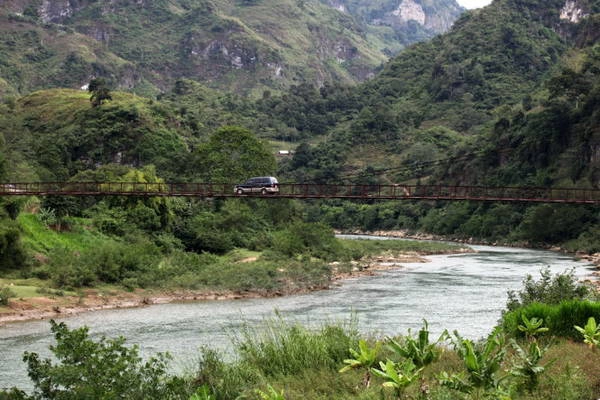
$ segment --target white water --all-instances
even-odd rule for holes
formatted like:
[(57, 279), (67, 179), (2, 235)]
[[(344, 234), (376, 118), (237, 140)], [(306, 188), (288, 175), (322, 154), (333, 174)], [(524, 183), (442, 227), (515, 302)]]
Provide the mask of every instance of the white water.
[[(144, 356), (166, 351), (174, 356), (174, 368), (178, 370), (192, 370), (200, 346), (224, 349), (230, 346), (232, 338), (244, 324), (254, 325), (274, 316), (275, 309), (287, 319), (310, 325), (347, 320), (355, 312), (361, 332), (383, 335), (405, 334), (408, 328), (416, 330), (421, 326), (423, 318), (427, 319), (432, 333), (437, 336), (443, 329), (457, 330), (465, 337), (476, 339), (487, 335), (499, 319), (507, 298), (507, 290), (520, 288), (525, 274), (532, 274), (537, 280), (540, 269), (548, 266), (554, 274), (575, 267), (577, 276), (585, 277), (590, 274), (591, 267), (568, 256), (548, 251), (484, 246), (471, 246), (479, 252), (470, 254), (429, 256), (429, 263), (409, 263), (400, 269), (382, 272), (376, 276), (350, 279), (331, 289), (302, 295), (278, 298), (165, 304), (133, 309), (108, 310), (81, 314), (63, 320), (72, 328), (87, 325), (93, 337), (105, 336), (110, 337), (125, 336), (130, 344), (138, 344)], [(0, 388), (16, 386), (25, 389), (31, 387), (22, 358), (24, 351), (37, 352), (45, 356), (49, 355), (48, 347), (53, 341), (47, 320), (9, 324), (0, 328)]]

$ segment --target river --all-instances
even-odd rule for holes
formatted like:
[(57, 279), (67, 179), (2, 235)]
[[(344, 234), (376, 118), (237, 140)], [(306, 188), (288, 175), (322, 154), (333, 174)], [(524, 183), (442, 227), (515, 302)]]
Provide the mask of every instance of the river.
[[(200, 346), (224, 349), (230, 347), (231, 341), (242, 326), (260, 324), (266, 319), (274, 317), (276, 311), (286, 319), (308, 325), (318, 325), (329, 322), (349, 321), (354, 314), (361, 332), (382, 335), (405, 334), (409, 328), (417, 330), (425, 317), (433, 334), (437, 335), (445, 328), (450, 331), (457, 330), (465, 337), (475, 339), (482, 337), (489, 333), (500, 317), (507, 301), (507, 290), (521, 288), (523, 278), (530, 273), (537, 279), (541, 269), (548, 266), (554, 274), (574, 267), (578, 277), (587, 277), (591, 272), (591, 266), (560, 253), (527, 249), (483, 246), (471, 246), (478, 252), (469, 254), (428, 256), (429, 263), (406, 263), (403, 268), (381, 272), (377, 275), (344, 280), (331, 289), (302, 295), (277, 298), (195, 302), (154, 305), (143, 308), (108, 310), (80, 314), (63, 320), (72, 328), (87, 325), (93, 337), (105, 336), (109, 337), (126, 336), (128, 344), (138, 344), (143, 356), (166, 351), (174, 355), (173, 368), (178, 371), (192, 371)], [(32, 388), (22, 359), (23, 351), (34, 351), (48, 357), (48, 346), (53, 343), (48, 321), (33, 321), (8, 324), (0, 329), (0, 388), (16, 386), (25, 389)]]

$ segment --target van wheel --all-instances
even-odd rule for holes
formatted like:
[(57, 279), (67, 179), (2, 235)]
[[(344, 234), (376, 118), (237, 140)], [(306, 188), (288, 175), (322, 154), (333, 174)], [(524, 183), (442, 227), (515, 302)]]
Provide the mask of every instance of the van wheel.
[(244, 193), (242, 189), (240, 188), (241, 189), (237, 189), (237, 193), (238, 195), (242, 195)]
[(266, 195), (267, 193), (267, 191), (264, 187), (261, 191), (262, 196), (263, 195)]

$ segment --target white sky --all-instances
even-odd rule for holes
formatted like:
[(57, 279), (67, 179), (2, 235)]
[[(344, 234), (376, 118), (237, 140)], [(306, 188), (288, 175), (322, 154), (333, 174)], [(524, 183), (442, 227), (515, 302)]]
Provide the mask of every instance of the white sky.
[(458, 3), (462, 6), (469, 9), (477, 8), (485, 6), (489, 4), (493, 0), (457, 0)]

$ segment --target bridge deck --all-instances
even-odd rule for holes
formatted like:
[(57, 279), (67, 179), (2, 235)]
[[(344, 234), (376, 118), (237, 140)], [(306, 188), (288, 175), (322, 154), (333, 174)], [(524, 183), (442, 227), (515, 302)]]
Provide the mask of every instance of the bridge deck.
[(600, 204), (600, 189), (545, 188), (535, 187), (493, 187), (471, 186), (417, 185), (361, 185), (357, 184), (337, 185), (305, 184), (280, 184), (280, 192), (276, 194), (264, 194), (258, 193), (239, 195), (234, 192), (234, 184), (188, 183), (144, 183), (110, 182), (31, 182), (29, 183), (0, 183), (0, 196), (23, 196), (30, 195), (45, 196), (49, 195), (68, 196), (135, 196), (150, 197), (171, 196), (208, 198), (247, 197), (280, 198), (320, 198), (392, 200), (459, 200), (521, 202), (592, 204)]

